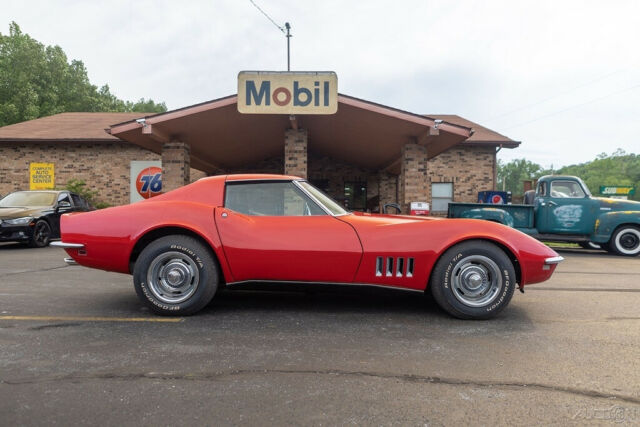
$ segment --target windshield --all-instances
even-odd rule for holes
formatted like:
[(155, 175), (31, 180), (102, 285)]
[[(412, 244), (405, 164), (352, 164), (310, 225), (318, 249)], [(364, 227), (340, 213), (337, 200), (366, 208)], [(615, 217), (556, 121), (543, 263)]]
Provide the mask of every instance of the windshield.
[(347, 211), (335, 201), (323, 192), (305, 181), (297, 181), (300, 185), (302, 187), (330, 212), (334, 215), (342, 215), (350, 213)]
[(1, 200), (0, 201), (0, 207), (26, 207), (47, 206), (51, 206), (55, 203), (56, 193), (46, 192), (15, 192), (8, 195)]
[(585, 192), (586, 192), (587, 196), (592, 197), (592, 194), (587, 186), (581, 178), (577, 178), (577, 179), (580, 183)]

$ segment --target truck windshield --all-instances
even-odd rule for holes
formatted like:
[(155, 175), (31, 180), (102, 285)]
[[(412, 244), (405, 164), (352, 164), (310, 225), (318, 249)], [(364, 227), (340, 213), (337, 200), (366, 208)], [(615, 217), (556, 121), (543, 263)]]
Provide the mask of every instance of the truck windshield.
[(592, 197), (592, 195), (589, 189), (582, 179), (581, 178), (577, 178), (577, 179), (584, 190), (588, 197)]

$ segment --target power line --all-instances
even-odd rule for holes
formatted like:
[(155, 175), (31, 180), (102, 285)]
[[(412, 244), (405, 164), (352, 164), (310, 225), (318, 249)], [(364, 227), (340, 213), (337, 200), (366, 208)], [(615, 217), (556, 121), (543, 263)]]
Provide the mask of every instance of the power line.
[(618, 94), (626, 92), (640, 87), (640, 83), (635, 85), (615, 92), (613, 92), (608, 94), (601, 97), (597, 98), (578, 104), (574, 105), (558, 111), (544, 115), (528, 121), (512, 126), (505, 128), (507, 130), (526, 125), (549, 117), (557, 115), (576, 108), (596, 102)]
[(249, 0), (252, 5), (256, 8), (271, 22), (282, 32), (285, 33), (285, 29), (281, 26), (276, 23), (267, 13), (256, 4), (253, 0)]
[(544, 99), (506, 112), (489, 118), (484, 121), (490, 121), (507, 116), (520, 111), (528, 109), (535, 106), (539, 105), (563, 95), (570, 93), (576, 90), (608, 78), (612, 76), (621, 72), (621, 69), (612, 73), (599, 77), (595, 79), (571, 88)]

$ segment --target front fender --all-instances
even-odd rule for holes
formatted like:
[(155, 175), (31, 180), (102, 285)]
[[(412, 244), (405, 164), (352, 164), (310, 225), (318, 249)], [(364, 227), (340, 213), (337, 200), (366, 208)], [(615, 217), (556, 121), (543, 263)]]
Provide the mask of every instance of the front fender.
[(616, 211), (614, 212), (608, 212), (600, 215), (596, 221), (594, 231), (594, 233), (591, 238), (592, 241), (598, 243), (605, 243), (609, 241), (614, 231), (622, 224), (632, 224), (640, 227), (640, 213), (637, 211)]
[(504, 210), (497, 208), (479, 208), (475, 209), (471, 209), (461, 214), (460, 218), (475, 219), (480, 219), (490, 221), (497, 222), (510, 227), (514, 227), (514, 219), (512, 215)]

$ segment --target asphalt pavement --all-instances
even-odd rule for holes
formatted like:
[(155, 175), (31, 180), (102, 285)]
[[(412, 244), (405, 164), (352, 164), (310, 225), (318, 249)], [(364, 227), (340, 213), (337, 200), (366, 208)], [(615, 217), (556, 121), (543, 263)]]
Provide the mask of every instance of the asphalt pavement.
[(615, 257), (599, 251), (572, 250), (558, 251), (566, 258), (550, 281), (527, 287), (525, 294), (516, 293), (509, 307), (496, 318), (488, 321), (461, 321), (444, 314), (429, 297), (411, 293), (373, 291), (320, 293), (228, 292), (217, 295), (212, 304), (196, 316), (181, 318), (156, 317), (138, 302), (130, 276), (63, 264), (64, 251), (56, 248), (32, 249), (5, 243), (0, 246), (0, 425), (423, 425), (640, 424), (640, 259)]

